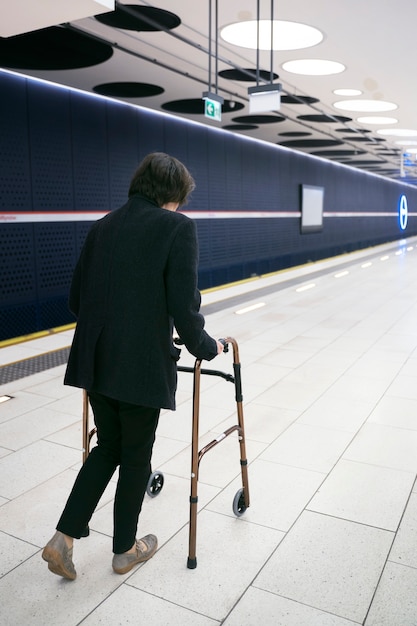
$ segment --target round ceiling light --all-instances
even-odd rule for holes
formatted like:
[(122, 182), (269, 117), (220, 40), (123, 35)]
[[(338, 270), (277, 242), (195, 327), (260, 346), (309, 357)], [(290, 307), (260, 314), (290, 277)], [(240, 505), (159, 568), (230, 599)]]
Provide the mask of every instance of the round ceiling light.
[(302, 59), (298, 60), (294, 60), (286, 62), (281, 66), (285, 71), (296, 74), (305, 75), (330, 75), (340, 73), (346, 69), (344, 65), (338, 62), (320, 59)]
[(346, 89), (340, 88), (342, 89), (337, 89), (332, 92), (336, 95), (337, 95), (345, 97), (354, 96), (358, 96), (362, 94), (362, 91), (357, 89), (352, 89), (344, 88)]
[(394, 124), (399, 123), (397, 119), (392, 117), (372, 116), (366, 116), (364, 117), (358, 117), (357, 120), (360, 123), (373, 125), (374, 124), (378, 125), (381, 124)]
[(365, 100), (353, 100), (339, 101), (334, 103), (333, 105), (335, 108), (347, 111), (368, 112), (381, 112), (390, 111), (398, 108), (396, 104), (394, 103), (381, 100)]
[[(317, 29), (301, 23), (287, 21), (273, 20), (271, 29), (271, 20), (259, 20), (259, 49), (266, 50), (271, 50), (271, 30), (272, 32), (272, 50), (293, 50), (311, 47), (320, 43), (323, 39), (322, 33)], [(253, 49), (258, 49), (258, 20), (249, 20), (231, 24), (222, 28), (220, 33), (223, 40), (231, 44), (241, 47)]]
[(417, 136), (417, 130), (407, 129), (381, 129), (376, 131), (378, 134), (388, 136), (409, 137), (413, 137)]

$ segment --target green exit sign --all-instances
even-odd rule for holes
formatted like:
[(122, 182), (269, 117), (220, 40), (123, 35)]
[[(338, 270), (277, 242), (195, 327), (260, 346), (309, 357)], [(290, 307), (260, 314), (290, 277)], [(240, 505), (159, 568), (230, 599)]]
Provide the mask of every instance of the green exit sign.
[(203, 98), (205, 102), (204, 113), (206, 117), (217, 121), (221, 121), (221, 112), (224, 99), (216, 94), (208, 92), (203, 92)]
[(210, 118), (217, 121), (221, 121), (221, 105), (220, 103), (213, 100), (207, 98), (206, 100), (205, 98), (205, 117)]

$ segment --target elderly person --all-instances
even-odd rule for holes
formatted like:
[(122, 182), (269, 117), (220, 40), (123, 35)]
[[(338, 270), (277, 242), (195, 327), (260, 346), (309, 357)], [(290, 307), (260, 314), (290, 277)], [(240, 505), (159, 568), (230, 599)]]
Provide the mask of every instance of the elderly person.
[(44, 548), (42, 556), (51, 571), (70, 580), (77, 578), (72, 558), (73, 539), (81, 537), (105, 489), (117, 467), (119, 472), (114, 502), (113, 569), (118, 574), (128, 573), (136, 564), (151, 559), (157, 548), (157, 538), (152, 534), (136, 540), (138, 521), (151, 469), (151, 455), (161, 407), (175, 410), (176, 368), (179, 352), (173, 343), (173, 327), (187, 348), (197, 359), (212, 360), (224, 347), (204, 330), (204, 318), (199, 312), (201, 298), (197, 288), (198, 246), (194, 221), (175, 210), (186, 202), (195, 185), (190, 173), (180, 161), (164, 153), (151, 153), (142, 161), (132, 179), (127, 203), (95, 223), (88, 234), (75, 270), (70, 290), (69, 307), (78, 319), (64, 382), (87, 390), (97, 430), (97, 443), (81, 468), (52, 538)]

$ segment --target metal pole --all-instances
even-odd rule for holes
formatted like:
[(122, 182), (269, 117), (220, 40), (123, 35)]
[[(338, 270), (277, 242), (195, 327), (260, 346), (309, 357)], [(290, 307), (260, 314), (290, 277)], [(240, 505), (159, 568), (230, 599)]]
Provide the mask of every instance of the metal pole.
[(272, 85), (274, 79), (273, 68), (273, 44), (274, 36), (273, 38), (274, 32), (274, 0), (271, 0), (271, 40), (270, 61), (270, 81)]
[(213, 1), (209, 0), (209, 47), (208, 52), (209, 56), (208, 77), (208, 90), (210, 93), (211, 89), (211, 85), (212, 65), (212, 56), (211, 52), (212, 36), (212, 2)]
[(256, 65), (256, 81), (257, 87), (259, 84), (260, 75), (259, 66), (259, 51), (260, 29), (260, 0), (257, 0), (257, 44)]
[(192, 432), (191, 477), (190, 506), (189, 539), (189, 551), (187, 565), (188, 569), (193, 569), (197, 568), (196, 549), (197, 511), (198, 496), (197, 494), (198, 484), (198, 467), (199, 463), (198, 458), (199, 419), (201, 360), (196, 360), (194, 369), (193, 390), (193, 409)]
[(215, 92), (217, 95), (218, 91), (218, 0), (216, 0), (215, 7), (215, 31), (216, 29), (215, 36)]

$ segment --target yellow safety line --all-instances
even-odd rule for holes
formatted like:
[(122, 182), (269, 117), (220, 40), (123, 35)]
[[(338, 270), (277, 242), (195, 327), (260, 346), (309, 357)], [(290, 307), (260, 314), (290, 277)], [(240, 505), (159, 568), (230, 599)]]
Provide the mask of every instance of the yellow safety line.
[(70, 324), (34, 333), (18, 337), (7, 339), (0, 342), (0, 348), (14, 345), (28, 341), (52, 335), (69, 330), (75, 328), (75, 323)]

